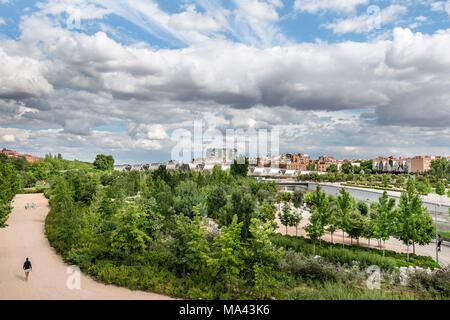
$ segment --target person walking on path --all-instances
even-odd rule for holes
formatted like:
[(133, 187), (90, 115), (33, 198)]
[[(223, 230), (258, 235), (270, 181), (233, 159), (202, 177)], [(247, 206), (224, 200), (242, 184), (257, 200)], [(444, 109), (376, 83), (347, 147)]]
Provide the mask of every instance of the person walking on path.
[(441, 250), (442, 243), (443, 239), (441, 235), (438, 235), (437, 242), (437, 249), (439, 253)]
[(32, 265), (28, 257), (27, 256), (25, 263), (24, 261), (23, 269), (25, 273), (25, 280), (28, 281), (29, 274), (32, 270)]

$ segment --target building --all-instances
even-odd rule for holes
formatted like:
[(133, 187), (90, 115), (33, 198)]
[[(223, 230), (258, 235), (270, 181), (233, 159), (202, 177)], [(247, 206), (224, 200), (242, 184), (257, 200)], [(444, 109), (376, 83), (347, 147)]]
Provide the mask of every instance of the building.
[(12, 150), (6, 149), (4, 147), (0, 153), (5, 155), (9, 157), (18, 157), (21, 155), (17, 152)]
[(436, 159), (436, 157), (428, 156), (417, 156), (408, 160), (408, 165), (409, 173), (423, 173), (427, 172), (432, 169), (431, 168), (432, 161)]
[(328, 168), (332, 165), (334, 165), (338, 166), (338, 161), (335, 157), (329, 156), (322, 156), (316, 161), (315, 162), (316, 168), (318, 172), (327, 172)]
[(380, 173), (409, 173), (409, 163), (410, 163), (408, 158), (402, 157), (397, 158), (392, 156), (387, 158), (381, 156), (373, 160), (372, 165), (373, 170)]
[(299, 153), (301, 154), (293, 154), (286, 155), (290, 158), (290, 162), (287, 166), (287, 169), (290, 170), (303, 171), (307, 171), (308, 169), (309, 164), (311, 163), (311, 159), (309, 155), (303, 154)]
[(9, 157), (17, 158), (18, 157), (22, 157), (28, 162), (34, 162), (40, 160), (42, 160), (42, 158), (37, 157), (27, 154), (20, 154), (20, 153), (16, 151), (3, 148), (0, 152), (0, 153), (5, 155)]

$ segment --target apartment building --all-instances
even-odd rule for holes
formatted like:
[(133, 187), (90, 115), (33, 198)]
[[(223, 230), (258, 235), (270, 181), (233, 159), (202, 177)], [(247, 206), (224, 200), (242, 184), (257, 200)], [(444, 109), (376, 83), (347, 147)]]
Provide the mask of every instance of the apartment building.
[(399, 157), (397, 158), (392, 156), (390, 157), (382, 157), (382, 156), (373, 160), (372, 166), (374, 171), (382, 173), (408, 173), (409, 169), (410, 159), (403, 157)]
[(430, 156), (417, 156), (408, 160), (408, 163), (409, 173), (424, 173), (432, 169), (431, 168), (432, 161), (436, 159), (436, 157)]
[(312, 161), (309, 155), (303, 154), (299, 153), (301, 154), (289, 154), (286, 156), (290, 159), (290, 163), (287, 164), (287, 169), (290, 170), (306, 171), (308, 170), (308, 166), (311, 162)]

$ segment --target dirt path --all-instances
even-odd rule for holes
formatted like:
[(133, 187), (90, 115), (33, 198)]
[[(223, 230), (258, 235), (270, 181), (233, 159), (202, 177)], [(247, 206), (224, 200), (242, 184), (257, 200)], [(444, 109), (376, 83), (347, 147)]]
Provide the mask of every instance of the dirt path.
[[(8, 227), (0, 230), (0, 300), (140, 300), (156, 300), (171, 299), (168, 297), (156, 294), (130, 290), (113, 286), (103, 285), (84, 275), (80, 277), (81, 290), (72, 289), (77, 282), (68, 280), (75, 279), (68, 271), (68, 267), (50, 246), (44, 234), (44, 222), (49, 210), (47, 199), (42, 195), (17, 195), (13, 203), (14, 208), (7, 223)], [(22, 271), (22, 265), (26, 257), (29, 257), (33, 265), (33, 270), (27, 284)], [(27, 203), (36, 203), (36, 209), (25, 209)]]

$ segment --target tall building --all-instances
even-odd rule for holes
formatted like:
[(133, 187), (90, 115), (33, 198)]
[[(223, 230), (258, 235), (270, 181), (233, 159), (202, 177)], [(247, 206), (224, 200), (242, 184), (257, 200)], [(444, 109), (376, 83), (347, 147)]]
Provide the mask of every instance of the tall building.
[(436, 157), (430, 156), (416, 156), (416, 157), (409, 159), (408, 162), (409, 173), (424, 173), (432, 169), (431, 168), (432, 161), (436, 159)]

